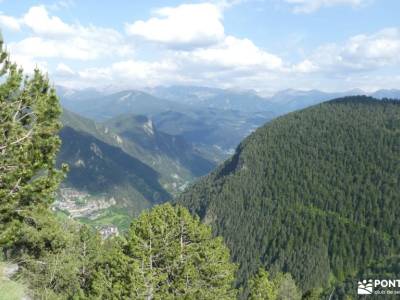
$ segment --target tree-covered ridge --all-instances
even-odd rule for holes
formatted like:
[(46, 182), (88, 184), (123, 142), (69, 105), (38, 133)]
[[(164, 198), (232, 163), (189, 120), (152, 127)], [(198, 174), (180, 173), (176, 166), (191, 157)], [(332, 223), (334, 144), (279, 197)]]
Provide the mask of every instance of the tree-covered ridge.
[(399, 102), (388, 100), (379, 101), (371, 98), (361, 96), (338, 99), (278, 118), (258, 130), (244, 141), (238, 148), (235, 155), (213, 173), (188, 189), (177, 201), (201, 216), (204, 221), (211, 224), (215, 234), (222, 235), (232, 252), (233, 259), (240, 264), (239, 282), (243, 282), (262, 265), (271, 270), (280, 270), (291, 273), (304, 291), (327, 285), (332, 276), (340, 281), (350, 274), (355, 274), (358, 270), (387, 255), (398, 253), (400, 246), (400, 206), (400, 106)]

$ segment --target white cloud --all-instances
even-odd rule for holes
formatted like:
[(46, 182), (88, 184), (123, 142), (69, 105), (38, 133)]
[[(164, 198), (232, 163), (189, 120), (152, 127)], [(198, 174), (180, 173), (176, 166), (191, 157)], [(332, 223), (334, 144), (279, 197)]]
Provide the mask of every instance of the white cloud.
[(36, 59), (30, 56), (20, 55), (18, 54), (14, 55), (14, 53), (11, 57), (14, 62), (18, 63), (19, 66), (23, 67), (24, 71), (28, 73), (28, 74), (33, 73), (33, 71), (37, 68), (39, 68), (42, 72), (46, 73), (49, 69), (48, 64), (46, 61)]
[(290, 4), (294, 5), (293, 11), (296, 13), (311, 13), (320, 9), (323, 7), (328, 7), (340, 5), (349, 5), (355, 7), (356, 7), (371, 1), (372, 0), (283, 0), (286, 2)]
[(308, 59), (306, 59), (301, 62), (297, 64), (294, 65), (292, 69), (293, 71), (303, 73), (307, 73), (314, 72), (318, 70), (318, 68), (313, 62)]
[[(323, 45), (308, 55), (300, 54), (303, 58), (296, 61), (289, 62), (282, 59), (286, 54), (278, 55), (260, 47), (249, 39), (225, 35), (223, 23), (223, 11), (229, 7), (244, 0), (218, 0), (211, 3), (189, 4), (161, 9), (155, 12), (155, 16), (146, 21), (140, 21), (126, 25), (126, 33), (132, 35), (129, 42), (127, 36), (113, 29), (94, 26), (86, 26), (76, 23), (68, 23), (52, 14), (46, 7), (38, 6), (29, 9), (27, 13), (17, 18), (0, 14), (0, 24), (8, 22), (8, 28), (15, 30), (24, 30), (25, 38), (7, 45), (13, 58), (29, 72), (36, 66), (50, 73), (52, 78), (59, 84), (65, 84), (72, 87), (94, 87), (111, 86), (125, 88), (140, 88), (148, 86), (176, 84), (188, 84), (251, 89), (270, 91), (286, 88), (329, 88), (333, 89), (372, 86), (388, 86), (399, 81), (399, 77), (389, 80), (388, 76), (377, 77), (379, 71), (400, 66), (400, 28), (388, 28), (373, 34), (363, 34), (352, 37), (341, 43)], [(290, 3), (300, 12), (308, 12), (326, 6), (340, 4), (361, 5), (364, 0), (342, 1), (323, 1), (283, 0)], [(132, 44), (138, 37), (150, 41), (135, 53)], [(139, 55), (150, 49), (154, 60), (143, 61)], [(309, 3), (319, 4), (310, 9)], [(77, 63), (69, 60), (83, 61)]]
[(388, 66), (393, 66), (400, 65), (400, 28), (386, 28), (374, 34), (368, 35), (364, 34), (355, 36), (350, 38), (343, 44), (330, 44), (319, 47), (311, 56), (308, 60), (316, 67), (314, 71), (318, 70), (323, 71), (338, 72), (361, 71), (373, 70)]
[(58, 41), (50, 40), (46, 40), (42, 38), (38, 37), (30, 37), (20, 41), (16, 43), (10, 43), (9, 46), (11, 50), (12, 55), (19, 55), (30, 56), (38, 58), (49, 58), (60, 57), (72, 59), (81, 58), (87, 58), (84, 52), (71, 51), (71, 48), (61, 47)]
[(382, 66), (400, 62), (400, 28), (388, 28), (372, 35), (359, 35), (350, 39), (343, 49), (343, 57), (349, 60), (361, 60), (377, 66)]
[(0, 14), (0, 26), (3, 27), (7, 28), (13, 31), (18, 31), (21, 29), (20, 20), (19, 20), (16, 18), (2, 14), (1, 12)]
[[(86, 34), (82, 34), (63, 40), (48, 39), (40, 37), (29, 37), (15, 43), (10, 43), (9, 45), (12, 54), (19, 55), (30, 56), (36, 58), (57, 58), (88, 61), (86, 60), (93, 60), (105, 57), (111, 57), (114, 55), (123, 56), (134, 51), (127, 46), (121, 45), (121, 42), (118, 36), (106, 36), (96, 39), (95, 36), (87, 36)], [(101, 31), (101, 29), (94, 29), (94, 35), (97, 31)]]
[(245, 68), (257, 68), (273, 70), (277, 70), (283, 67), (283, 63), (281, 58), (273, 54), (271, 54), (257, 47), (253, 42), (248, 39), (241, 39), (231, 36), (227, 36), (224, 41), (214, 46), (207, 48), (198, 49), (185, 56), (197, 63), (205, 64), (227, 68), (232, 68), (236, 69)]
[(57, 66), (55, 71), (56, 75), (63, 77), (75, 76), (76, 74), (69, 66), (63, 63), (59, 63)]
[(12, 16), (8, 16), (0, 12), (0, 24), (13, 30), (20, 30), (24, 26), (28, 27), (35, 34), (39, 36), (45, 37), (56, 38), (65, 38), (65, 36), (70, 36), (76, 33), (76, 26), (68, 24), (62, 21), (59, 17), (55, 16), (50, 16), (45, 6), (41, 5), (31, 7), (21, 18), (17, 18)]
[(48, 12), (44, 6), (36, 6), (31, 8), (23, 17), (20, 23), (32, 30), (33, 36), (28, 37), (18, 42), (10, 43), (9, 45), (12, 54), (18, 57), (30, 57), (30, 61), (36, 58), (58, 58), (80, 60), (93, 60), (113, 56), (122, 57), (133, 54), (133, 48), (120, 33), (112, 29), (93, 26), (84, 26), (77, 24), (68, 24), (64, 22), (59, 18), (54, 16), (49, 16)]
[(34, 33), (42, 36), (57, 37), (62, 37), (74, 34), (75, 29), (71, 26), (65, 23), (59, 18), (55, 16), (49, 16), (48, 12), (44, 6), (35, 6), (30, 8), (28, 12), (24, 15), (23, 20), (24, 24), (30, 28)]
[(157, 74), (162, 73), (169, 72), (173, 72), (177, 70), (176, 65), (170, 61), (152, 62), (139, 61), (131, 60), (126, 61), (118, 62), (113, 64), (111, 68), (113, 72), (117, 73), (121, 77), (129, 78), (144, 79), (149, 79), (153, 77), (157, 77)]
[(129, 60), (118, 61), (106, 67), (90, 68), (85, 69), (78, 72), (77, 76), (69, 77), (69, 86), (73, 80), (73, 85), (80, 87), (86, 87), (95, 86), (100, 87), (106, 84), (111, 85), (115, 88), (135, 88), (153, 86), (164, 84), (173, 84), (179, 82), (182, 78), (178, 71), (178, 66), (173, 62), (169, 60), (163, 60), (152, 62), (129, 59)]
[(222, 23), (222, 15), (221, 8), (217, 5), (209, 3), (200, 3), (198, 4), (185, 4), (175, 7), (167, 7), (159, 9), (155, 12), (155, 16), (146, 21), (137, 21), (132, 24), (126, 24), (126, 31), (128, 34), (138, 36), (150, 41), (161, 43), (173, 47), (193, 47), (210, 45), (216, 43), (224, 38), (224, 27)]

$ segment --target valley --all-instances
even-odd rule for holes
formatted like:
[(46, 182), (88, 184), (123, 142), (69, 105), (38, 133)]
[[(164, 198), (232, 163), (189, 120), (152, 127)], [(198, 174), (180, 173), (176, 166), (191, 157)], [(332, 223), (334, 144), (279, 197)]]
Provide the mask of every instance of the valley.
[[(89, 223), (98, 225), (100, 219), (116, 220), (121, 225), (120, 230), (126, 230), (127, 222), (121, 221), (138, 215), (142, 210), (171, 199), (198, 178), (207, 174), (233, 153), (237, 144), (258, 127), (272, 118), (274, 113), (266, 111), (252, 112), (210, 107), (202, 107), (194, 103), (181, 103), (175, 99), (167, 100), (138, 91), (126, 91), (105, 95), (92, 90), (70, 91), (66, 88), (58, 87), (64, 107), (64, 112), (62, 118), (63, 128), (60, 135), (63, 142), (58, 159), (59, 164), (66, 162), (70, 169), (59, 193), (59, 197), (54, 208)], [(66, 197), (68, 191), (73, 191), (80, 197)], [(99, 205), (105, 199), (113, 199), (108, 205)], [(259, 107), (263, 102), (258, 97)], [(112, 218), (103, 218), (110, 214)]]
[[(68, 163), (70, 167), (69, 175), (63, 185), (64, 190), (71, 189), (92, 199), (86, 206), (81, 206), (79, 210), (86, 221), (95, 223), (96, 216), (107, 214), (114, 216), (119, 224), (128, 224), (120, 221), (139, 214), (142, 210), (171, 199), (183, 191), (196, 179), (209, 173), (219, 164), (232, 155), (240, 142), (258, 128), (279, 115), (342, 95), (361, 92), (353, 91), (346, 93), (326, 93), (319, 91), (310, 91), (306, 92), (291, 90), (282, 91), (269, 98), (263, 98), (250, 91), (236, 91), (196, 87), (177, 87), (149, 89), (145, 92), (137, 91), (124, 91), (110, 94), (93, 90), (69, 90), (58, 86), (64, 108), (62, 120), (64, 127), (61, 133), (63, 144), (58, 161)], [(63, 210), (61, 203), (66, 202), (64, 210), (74, 217), (77, 209), (74, 205), (75, 201), (60, 196), (57, 206), (57, 210)], [(381, 90), (374, 94), (382, 96), (400, 94), (396, 90), (388, 91)], [(112, 199), (109, 205), (98, 205), (105, 199)], [(121, 209), (125, 213), (121, 215), (117, 212)]]

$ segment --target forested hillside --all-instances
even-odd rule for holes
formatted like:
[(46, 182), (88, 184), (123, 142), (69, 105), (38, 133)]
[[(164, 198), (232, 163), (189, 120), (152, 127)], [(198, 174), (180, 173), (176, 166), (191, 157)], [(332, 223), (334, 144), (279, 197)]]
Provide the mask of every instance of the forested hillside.
[(303, 292), (315, 288), (326, 287), (331, 283), (343, 281), (347, 276), (353, 275), (375, 262), (399, 253), (400, 247), (400, 131), (400, 102), (386, 100), (381, 101), (361, 96), (338, 99), (278, 118), (258, 130), (239, 145), (234, 156), (211, 174), (189, 188), (177, 201), (201, 216), (204, 222), (213, 226), (214, 234), (223, 236), (231, 251), (233, 259), (240, 264), (238, 283), (242, 283), (262, 265), (271, 271), (280, 270), (291, 273)]

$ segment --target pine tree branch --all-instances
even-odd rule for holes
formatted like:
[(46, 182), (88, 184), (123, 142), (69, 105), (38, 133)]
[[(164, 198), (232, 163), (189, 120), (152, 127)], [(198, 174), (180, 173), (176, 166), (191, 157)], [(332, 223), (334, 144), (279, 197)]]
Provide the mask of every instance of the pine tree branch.
[(21, 177), (20, 177), (17, 182), (13, 188), (10, 192), (8, 196), (10, 196), (17, 192), (19, 189), (19, 185), (22, 179)]
[(30, 129), (26, 135), (7, 145), (4, 145), (0, 146), (0, 151), (1, 151), (5, 149), (10, 146), (18, 144), (25, 140), (31, 136), (33, 132), (33, 128), (31, 129)]
[(15, 103), (18, 103), (18, 107), (13, 117), (13, 122), (15, 122), (19, 113), (20, 113), (21, 109), (22, 101), (20, 100)]
[(31, 115), (34, 115), (35, 113), (33, 111), (25, 114), (17, 120), (19, 122), (25, 118)]

